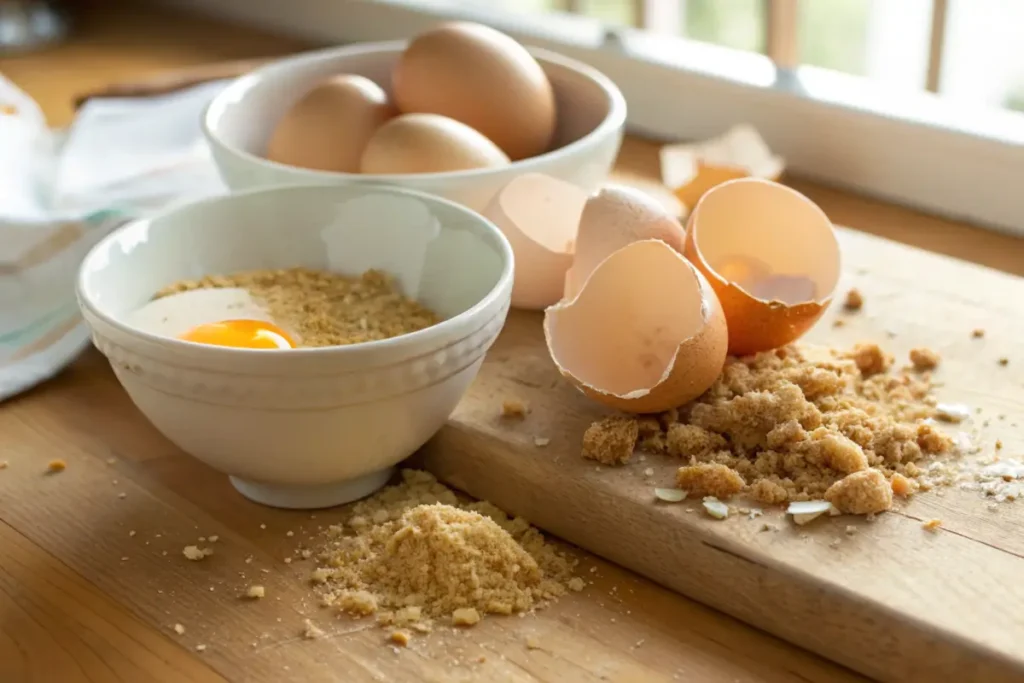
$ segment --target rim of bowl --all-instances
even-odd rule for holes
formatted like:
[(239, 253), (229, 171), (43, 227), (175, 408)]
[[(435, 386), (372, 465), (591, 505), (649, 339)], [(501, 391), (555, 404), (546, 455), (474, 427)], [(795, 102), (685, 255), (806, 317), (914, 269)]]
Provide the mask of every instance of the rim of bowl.
[(211, 122), (217, 110), (223, 109), (227, 103), (236, 98), (236, 93), (258, 87), (259, 82), (266, 73), (286, 70), (292, 65), (308, 61), (312, 58), (342, 52), (349, 54), (396, 51), (408, 44), (408, 40), (358, 43), (308, 52), (278, 60), (236, 78), (212, 99), (201, 115), (201, 127), (204, 135), (210, 144), (214, 144), (250, 162), (271, 168), (293, 172), (311, 180), (320, 179), (352, 179), (361, 182), (400, 182), (418, 179), (427, 180), (454, 180), (471, 177), (478, 178), (512, 171), (529, 172), (550, 159), (568, 155), (623, 126), (626, 118), (626, 101), (620, 90), (613, 81), (598, 70), (582, 62), (542, 48), (525, 47), (540, 62), (549, 62), (575, 71), (598, 85), (609, 99), (609, 111), (597, 126), (581, 137), (561, 147), (499, 167), (428, 173), (402, 174), (365, 174), (309, 169), (276, 162), (225, 142), (220, 138)]
[(287, 357), (305, 358), (346, 353), (353, 354), (375, 351), (399, 350), (405, 347), (417, 346), (443, 334), (443, 329), (472, 318), (495, 302), (503, 289), (511, 292), (511, 284), (514, 274), (514, 252), (506, 237), (492, 221), (458, 203), (426, 192), (387, 185), (318, 183), (314, 184), (282, 184), (260, 187), (173, 205), (150, 216), (131, 220), (105, 236), (90, 249), (81, 263), (76, 280), (76, 289), (81, 306), (102, 321), (129, 336), (140, 338), (150, 343), (190, 353), (195, 352), (215, 356), (261, 355), (282, 358), (280, 349), (257, 349), (203, 344), (155, 334), (133, 326), (101, 310), (89, 294), (85, 285), (87, 265), (97, 258), (97, 254), (119, 239), (121, 235), (186, 209), (254, 195), (271, 194), (284, 194), (317, 189), (364, 192), (382, 192), (421, 199), (429, 203), (445, 205), (473, 220), (496, 239), (503, 262), (501, 271), (495, 283), (482, 298), (466, 310), (424, 329), (384, 339), (341, 345), (285, 349)]

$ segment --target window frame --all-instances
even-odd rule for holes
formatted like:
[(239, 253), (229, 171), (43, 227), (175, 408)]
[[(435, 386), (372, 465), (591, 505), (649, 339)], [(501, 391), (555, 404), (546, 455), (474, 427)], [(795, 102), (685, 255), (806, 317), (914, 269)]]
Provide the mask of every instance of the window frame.
[(405, 39), (441, 20), (458, 19), (482, 22), (509, 34), (525, 44), (546, 48), (592, 65), (618, 84), (628, 104), (628, 132), (662, 141), (697, 140), (716, 136), (733, 124), (748, 123), (758, 129), (774, 152), (786, 158), (788, 171), (808, 179), (935, 214), (1018, 235), (1024, 234), (1024, 114), (956, 105), (929, 93), (885, 89), (861, 78), (807, 66), (783, 68), (766, 56), (630, 28), (610, 29), (594, 19), (567, 14), (537, 16), (466, 5), (454, 0), (247, 0), (162, 0), (162, 3), (320, 42), (343, 43)]

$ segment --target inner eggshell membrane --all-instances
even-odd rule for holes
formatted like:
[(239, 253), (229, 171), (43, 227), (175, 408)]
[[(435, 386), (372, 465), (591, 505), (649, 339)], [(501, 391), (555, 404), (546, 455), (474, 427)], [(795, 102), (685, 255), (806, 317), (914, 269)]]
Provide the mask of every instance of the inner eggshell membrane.
[(813, 324), (830, 301), (840, 275), (839, 247), (830, 221), (821, 209), (800, 193), (772, 181), (748, 178), (728, 182), (708, 191), (689, 218), (685, 253), (705, 274), (718, 294), (730, 326), (730, 352), (740, 354), (773, 348), (795, 340)]
[(508, 239), (515, 255), (515, 276), (511, 304), (517, 308), (542, 309), (561, 299), (566, 272), (572, 263), (573, 245), (587, 195), (583, 189), (564, 181), (537, 173), (527, 173), (515, 178), (498, 193), (484, 212), (485, 216), (494, 222)]
[[(545, 331), (553, 360), (562, 372), (579, 384), (586, 393), (608, 405), (632, 412), (653, 412), (679, 405), (704, 393), (718, 375), (724, 362), (727, 333), (724, 318), (709, 286), (680, 254), (660, 240), (642, 240), (615, 251), (594, 270), (576, 299), (548, 308), (545, 317)], [(711, 330), (708, 320), (717, 317)]]

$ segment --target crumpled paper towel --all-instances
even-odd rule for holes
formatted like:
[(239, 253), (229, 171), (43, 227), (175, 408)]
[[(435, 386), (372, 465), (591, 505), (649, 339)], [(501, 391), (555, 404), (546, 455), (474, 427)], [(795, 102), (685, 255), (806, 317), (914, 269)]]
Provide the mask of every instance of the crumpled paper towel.
[(137, 217), (146, 216), (173, 203), (226, 192), (201, 134), (200, 119), (204, 108), (226, 82), (212, 82), (157, 97), (89, 99), (68, 130), (50, 131), (37, 104), (0, 74), (0, 402), (55, 375), (79, 354), (88, 342), (88, 333), (78, 311), (75, 288), (79, 265), (88, 250), (113, 229)]

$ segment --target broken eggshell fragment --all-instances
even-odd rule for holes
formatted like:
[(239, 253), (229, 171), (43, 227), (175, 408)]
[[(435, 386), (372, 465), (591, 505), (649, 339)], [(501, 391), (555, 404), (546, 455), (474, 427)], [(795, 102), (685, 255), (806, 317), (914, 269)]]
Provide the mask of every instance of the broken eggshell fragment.
[(659, 239), (635, 241), (615, 251), (596, 267), (576, 297), (550, 307), (545, 311), (544, 330), (549, 352), (559, 370), (586, 395), (610, 407), (633, 413), (653, 413), (668, 410), (698, 397), (712, 385), (724, 366), (728, 337), (725, 316), (710, 284), (681, 254)]
[(484, 212), (484, 216), (494, 222), (510, 242), (515, 258), (515, 275), (512, 296), (512, 307), (539, 310), (556, 303), (562, 296), (566, 274), (573, 260), (573, 245), (587, 196), (584, 190), (570, 183), (538, 173), (527, 173), (515, 178), (494, 197)]
[(658, 239), (682, 254), (685, 234), (680, 222), (667, 212), (661, 204), (643, 191), (623, 185), (610, 184), (603, 187), (587, 200), (578, 223), (574, 258), (565, 278), (565, 299), (573, 299), (578, 295), (588, 278), (598, 265), (613, 253), (633, 242), (645, 239)]
[(793, 342), (810, 329), (831, 302), (840, 275), (840, 252), (832, 225), (822, 210), (802, 194), (772, 181), (752, 177), (725, 182), (708, 191), (697, 204), (688, 220), (685, 250), (686, 257), (705, 275), (718, 296), (729, 325), (729, 353), (743, 355), (774, 348)]

